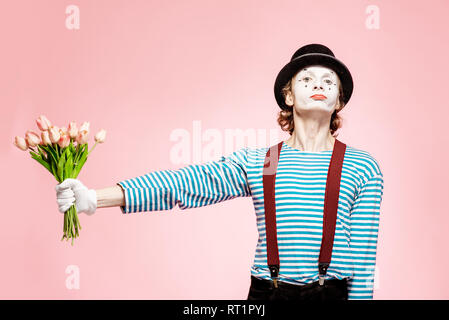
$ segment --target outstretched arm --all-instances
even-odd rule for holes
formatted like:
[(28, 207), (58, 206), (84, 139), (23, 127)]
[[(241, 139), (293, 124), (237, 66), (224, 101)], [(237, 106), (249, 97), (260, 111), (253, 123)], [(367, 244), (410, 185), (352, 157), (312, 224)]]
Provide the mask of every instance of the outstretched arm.
[[(211, 161), (204, 163), (191, 165), (175, 170), (166, 170), (156, 171), (137, 177), (119, 182), (118, 185), (124, 189), (124, 202), (120, 207), (123, 213), (169, 210), (178, 205), (180, 209), (194, 208), (213, 204), (238, 197), (251, 196), (247, 180), (246, 170), (247, 160), (247, 147), (237, 150), (227, 157), (223, 156), (217, 161)], [(117, 197), (119, 192), (117, 188)]]
[(124, 206), (125, 204), (125, 198), (124, 191), (121, 186), (116, 185), (116, 186), (95, 190), (96, 191), (97, 199), (97, 208), (108, 207), (120, 206)]

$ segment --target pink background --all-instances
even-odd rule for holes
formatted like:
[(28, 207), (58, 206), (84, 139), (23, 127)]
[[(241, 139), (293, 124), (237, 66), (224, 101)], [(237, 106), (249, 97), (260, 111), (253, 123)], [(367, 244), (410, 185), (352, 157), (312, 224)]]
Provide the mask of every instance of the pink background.
[[(449, 299), (449, 281), (446, 276), (449, 265), (448, 243), (449, 211), (447, 206), (449, 170), (444, 165), (449, 157), (447, 126), (449, 112), (447, 97), (449, 57), (447, 1), (220, 1), (30, 1), (5, 1), (0, 11), (1, 55), (1, 127), (2, 209), (0, 227), (0, 299), (247, 299), (251, 266), (257, 239), (256, 221), (251, 198), (241, 198), (197, 209), (150, 212), (123, 215), (118, 207), (98, 209), (94, 216), (80, 215), (81, 234), (72, 248), (69, 242), (61, 242), (63, 217), (57, 210), (54, 178), (28, 155), (13, 146), (13, 136), (24, 134), (27, 129), (38, 130), (34, 120), (42, 113), (59, 126), (67, 125), (69, 120), (90, 122), (93, 133), (104, 127), (108, 132), (106, 144), (97, 146), (79, 177), (88, 187), (97, 189), (113, 186), (116, 182), (155, 170), (180, 167), (170, 161), (170, 133), (178, 127), (192, 132), (192, 121), (201, 120), (202, 129), (276, 129), (277, 106), (273, 94), (274, 78), (296, 49), (308, 43), (324, 43), (351, 69), (355, 84), (353, 96), (343, 112), (344, 124), (339, 139), (347, 144), (370, 152), (380, 163), (385, 182), (381, 214), (374, 299)], [(80, 7), (80, 30), (70, 30), (65, 27), (65, 7), (72, 4)], [(380, 10), (380, 30), (370, 30), (365, 25), (368, 5), (377, 5)], [(71, 290), (66, 287), (67, 265), (77, 265), (80, 271), (80, 288)]]

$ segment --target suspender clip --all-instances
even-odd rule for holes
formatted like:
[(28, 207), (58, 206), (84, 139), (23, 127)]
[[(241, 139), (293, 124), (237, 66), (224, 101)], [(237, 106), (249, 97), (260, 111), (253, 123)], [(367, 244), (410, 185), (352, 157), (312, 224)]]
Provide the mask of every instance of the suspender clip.
[(274, 287), (277, 288), (278, 288), (278, 286), (277, 279), (279, 274), (279, 270), (280, 266), (278, 265), (269, 265), (270, 272), (271, 276), (271, 278), (273, 278)]
[(319, 284), (320, 286), (324, 285), (324, 278), (325, 276), (330, 263), (323, 262), (319, 262)]
[(322, 286), (324, 285), (324, 277), (320, 275), (319, 278), (319, 285)]

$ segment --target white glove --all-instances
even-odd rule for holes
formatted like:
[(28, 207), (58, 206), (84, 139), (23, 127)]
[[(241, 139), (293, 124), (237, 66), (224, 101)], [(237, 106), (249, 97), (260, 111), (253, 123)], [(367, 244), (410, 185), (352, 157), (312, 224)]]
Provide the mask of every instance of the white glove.
[(59, 184), (55, 187), (57, 195), (57, 201), (60, 213), (64, 213), (75, 203), (77, 213), (85, 212), (86, 214), (91, 215), (95, 213), (97, 206), (97, 200), (96, 191), (93, 189), (88, 189), (81, 181), (77, 179), (67, 178), (63, 182)]

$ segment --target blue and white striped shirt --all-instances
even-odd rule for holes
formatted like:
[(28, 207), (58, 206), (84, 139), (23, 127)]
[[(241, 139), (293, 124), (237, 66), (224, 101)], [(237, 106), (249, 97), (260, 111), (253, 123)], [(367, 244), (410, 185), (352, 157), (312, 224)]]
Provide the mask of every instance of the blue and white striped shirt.
[[(252, 197), (256, 215), (259, 236), (251, 271), (252, 276), (264, 279), (271, 279), (267, 263), (267, 258), (263, 190), (263, 167), (265, 156), (269, 147), (256, 148), (244, 147), (216, 161), (194, 164), (175, 170), (166, 170), (156, 171), (134, 178), (125, 180), (118, 183), (124, 190), (126, 205), (120, 207), (123, 213), (169, 210), (178, 205), (180, 209), (194, 208), (213, 204), (239, 197)], [(279, 281), (300, 285), (318, 281), (318, 261), (322, 236), (324, 197), (327, 177), (332, 151), (306, 152), (290, 147), (284, 142), (280, 154), (275, 183), (276, 219), (280, 266)], [(372, 155), (365, 151), (347, 146), (343, 163), (335, 234), (331, 261), (325, 279), (336, 279), (348, 278), (349, 299), (372, 299), (377, 246), (380, 206), (383, 193), (383, 176), (378, 163)]]

